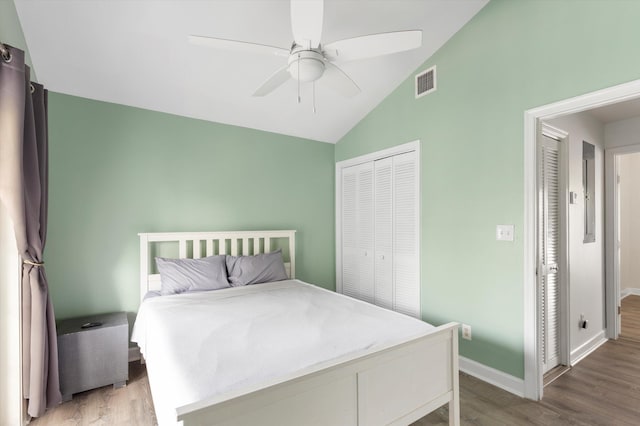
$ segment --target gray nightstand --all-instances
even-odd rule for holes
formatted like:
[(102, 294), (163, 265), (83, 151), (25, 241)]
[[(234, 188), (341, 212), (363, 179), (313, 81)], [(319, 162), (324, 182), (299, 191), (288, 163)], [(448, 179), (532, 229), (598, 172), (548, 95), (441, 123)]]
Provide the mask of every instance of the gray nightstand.
[[(111, 384), (116, 388), (124, 386), (128, 377), (128, 323), (126, 313), (120, 312), (68, 319), (57, 322), (60, 384), (63, 401), (71, 400), (72, 394)], [(99, 325), (86, 327), (91, 324), (101, 324)]]

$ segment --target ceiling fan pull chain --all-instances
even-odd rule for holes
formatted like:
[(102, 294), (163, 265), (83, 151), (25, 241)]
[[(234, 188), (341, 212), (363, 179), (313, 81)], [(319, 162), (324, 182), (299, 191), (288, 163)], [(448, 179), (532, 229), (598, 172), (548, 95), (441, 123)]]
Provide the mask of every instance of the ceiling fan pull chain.
[(312, 82), (313, 88), (313, 112), (315, 115), (317, 111), (316, 108), (316, 96), (315, 85), (315, 81)]
[(300, 88), (300, 53), (298, 53), (297, 72), (298, 77), (297, 80), (297, 84), (298, 90), (297, 88), (298, 93), (298, 97), (297, 99), (299, 104), (301, 103)]

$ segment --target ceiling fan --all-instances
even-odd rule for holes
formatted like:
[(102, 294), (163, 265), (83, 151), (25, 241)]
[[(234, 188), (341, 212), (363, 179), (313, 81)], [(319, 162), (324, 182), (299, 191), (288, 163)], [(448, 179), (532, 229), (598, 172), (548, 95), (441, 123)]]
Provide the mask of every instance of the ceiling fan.
[(189, 41), (194, 44), (227, 50), (287, 57), (287, 64), (280, 68), (257, 89), (252, 96), (265, 96), (283, 84), (290, 78), (302, 82), (314, 82), (320, 78), (337, 92), (347, 97), (356, 96), (360, 91), (358, 85), (334, 63), (369, 58), (414, 49), (421, 46), (422, 38), (422, 30), (415, 30), (380, 33), (341, 40), (326, 44), (321, 44), (321, 38), (323, 19), (323, 0), (291, 0), (291, 24), (294, 41), (290, 49), (254, 43), (195, 35), (189, 35)]

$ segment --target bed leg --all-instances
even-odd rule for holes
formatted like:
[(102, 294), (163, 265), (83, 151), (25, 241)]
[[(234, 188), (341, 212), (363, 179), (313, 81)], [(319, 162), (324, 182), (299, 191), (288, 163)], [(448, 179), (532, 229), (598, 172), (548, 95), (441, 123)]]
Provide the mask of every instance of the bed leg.
[(460, 412), (459, 399), (457, 395), (449, 402), (449, 426), (460, 426)]
[(452, 368), (452, 397), (449, 403), (449, 426), (460, 426), (460, 407), (459, 384), (459, 374), (458, 347), (458, 327), (455, 327), (452, 332), (452, 351), (453, 355)]

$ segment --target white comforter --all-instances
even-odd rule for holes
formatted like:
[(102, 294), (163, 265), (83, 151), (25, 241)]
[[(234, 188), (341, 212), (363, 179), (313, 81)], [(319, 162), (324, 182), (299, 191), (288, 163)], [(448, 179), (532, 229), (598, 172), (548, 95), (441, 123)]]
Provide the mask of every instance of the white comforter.
[(390, 345), (427, 332), (434, 327), (427, 323), (295, 280), (232, 288), (214, 291), (148, 298), (141, 306), (133, 330), (132, 341), (137, 342), (146, 360), (153, 398), (160, 425), (175, 423), (175, 408), (213, 396), (268, 381), (345, 355)]

